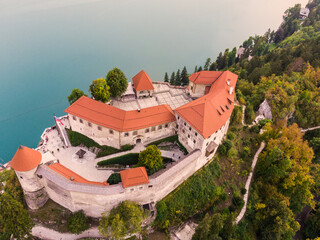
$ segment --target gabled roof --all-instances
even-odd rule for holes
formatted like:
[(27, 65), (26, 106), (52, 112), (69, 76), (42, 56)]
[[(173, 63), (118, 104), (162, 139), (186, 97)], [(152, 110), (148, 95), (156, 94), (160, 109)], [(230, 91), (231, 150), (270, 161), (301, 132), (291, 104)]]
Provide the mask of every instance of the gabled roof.
[(132, 78), (133, 83), (136, 90), (137, 91), (150, 90), (154, 90), (154, 88), (151, 80), (147, 73), (143, 70), (136, 75)]
[(221, 71), (199, 71), (201, 72), (197, 72), (190, 75), (189, 80), (194, 83), (196, 84), (200, 84), (211, 85), (221, 76), (223, 72)]
[(174, 111), (180, 116), (187, 122), (199, 133), (206, 139), (218, 130), (226, 123), (230, 116), (234, 107), (234, 90), (237, 80), (238, 76), (228, 71), (224, 71), (226, 72), (222, 72), (211, 87), (209, 93), (201, 97), (178, 108)]
[(12, 168), (17, 171), (23, 172), (31, 170), (37, 167), (40, 163), (42, 159), (42, 157), (41, 153), (33, 149), (24, 146), (20, 146), (16, 152), (10, 163)]
[(123, 132), (141, 129), (149, 127), (163, 124), (175, 121), (176, 119), (174, 114), (172, 110), (169, 105), (162, 105), (141, 109), (139, 112), (138, 110), (126, 111), (104, 103), (97, 101), (85, 96), (83, 96), (65, 110), (68, 113), (96, 124), (102, 126), (119, 131)]
[(110, 185), (106, 182), (96, 182), (90, 181), (82, 177), (68, 168), (67, 168), (59, 163), (55, 163), (51, 165), (48, 167), (66, 178), (74, 182), (85, 183), (90, 184), (103, 185), (107, 186)]
[(122, 183), (122, 184), (124, 188), (139, 185), (145, 184), (149, 183), (149, 181), (147, 173), (145, 167), (137, 167), (139, 168), (134, 168), (121, 171), (120, 172)]

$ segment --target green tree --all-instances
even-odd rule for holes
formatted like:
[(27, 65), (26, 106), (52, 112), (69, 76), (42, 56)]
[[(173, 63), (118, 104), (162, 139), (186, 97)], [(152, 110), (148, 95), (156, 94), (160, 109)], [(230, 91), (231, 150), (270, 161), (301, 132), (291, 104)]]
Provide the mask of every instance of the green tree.
[(127, 79), (123, 72), (119, 69), (118, 68), (114, 68), (108, 72), (106, 76), (106, 82), (107, 84), (110, 88), (110, 90), (109, 90), (112, 97), (119, 97), (126, 91), (128, 84)]
[(108, 102), (110, 99), (109, 87), (107, 84), (105, 79), (101, 78), (95, 80), (93, 80), (91, 86), (90, 84), (89, 91), (90, 91), (92, 96), (97, 100), (106, 103), (104, 102)]
[(315, 239), (315, 238), (320, 236), (320, 208), (318, 208), (318, 209), (311, 213), (305, 224), (304, 233), (305, 237), (311, 239)]
[(181, 79), (180, 70), (179, 68), (175, 76), (175, 84), (176, 86), (180, 86), (181, 84)]
[(81, 210), (76, 212), (70, 216), (67, 222), (67, 227), (69, 231), (73, 233), (78, 234), (88, 229), (89, 227), (89, 225), (87, 223), (87, 218), (83, 211), (84, 210)]
[(11, 234), (15, 239), (25, 239), (25, 236), (31, 237), (31, 230), (34, 225), (29, 215), (27, 210), (25, 209), (21, 203), (11, 197), (8, 193), (4, 192), (0, 197), (0, 239), (10, 239)]
[(169, 80), (168, 73), (166, 71), (164, 78), (164, 82), (169, 82)]
[(175, 74), (173, 71), (170, 78), (170, 85), (175, 85)]
[(113, 239), (124, 239), (125, 236), (132, 234), (141, 232), (141, 225), (143, 221), (147, 216), (148, 212), (141, 209), (138, 204), (129, 201), (125, 201), (120, 203), (117, 207), (113, 208), (110, 212), (106, 211), (102, 214), (102, 217), (99, 223), (98, 230), (106, 237)]
[(149, 145), (144, 151), (140, 152), (139, 156), (138, 165), (146, 167), (149, 171), (151, 173), (152, 173), (158, 170), (163, 167), (163, 159), (162, 159), (160, 150), (158, 149), (156, 145)]
[(189, 83), (188, 75), (186, 67), (184, 65), (184, 67), (181, 73), (181, 85), (184, 86), (188, 85)]
[(74, 89), (73, 89), (71, 93), (67, 98), (68, 98), (68, 101), (70, 105), (74, 103), (76, 101), (82, 96), (87, 96), (83, 91), (78, 89), (78, 88)]
[(209, 70), (209, 66), (211, 65), (211, 58), (207, 58), (206, 62), (203, 69), (206, 71)]
[[(6, 183), (3, 189), (4, 191), (10, 195), (11, 195), (12, 198), (18, 201), (22, 204), (23, 204), (23, 191), (19, 181), (14, 171), (15, 170), (5, 170), (1, 172), (0, 173), (0, 182), (4, 182)], [(1, 186), (0, 189), (1, 191)]]

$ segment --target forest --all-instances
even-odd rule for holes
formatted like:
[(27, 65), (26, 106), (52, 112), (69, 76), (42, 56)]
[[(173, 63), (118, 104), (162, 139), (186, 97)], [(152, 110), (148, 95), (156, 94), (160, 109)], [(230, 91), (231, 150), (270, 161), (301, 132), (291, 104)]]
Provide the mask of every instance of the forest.
[[(237, 210), (233, 208), (234, 197), (229, 199), (229, 205), (222, 204), (221, 195), (212, 195), (211, 204), (199, 206), (183, 220), (192, 220), (199, 224), (192, 239), (293, 239), (314, 239), (320, 236), (320, 211), (319, 207), (320, 167), (320, 129), (301, 133), (301, 129), (320, 126), (320, 0), (314, 0), (307, 4), (311, 14), (304, 20), (299, 20), (300, 4), (290, 8), (284, 13), (283, 22), (276, 31), (269, 30), (262, 36), (251, 36), (240, 46), (242, 54), (237, 54), (238, 49), (234, 47), (231, 51), (227, 49), (219, 54), (214, 62), (209, 57), (203, 66), (195, 67), (194, 72), (205, 70), (214, 71), (223, 71), (228, 70), (236, 73), (239, 77), (236, 88), (236, 95), (238, 103), (245, 106), (245, 122), (250, 125), (255, 118), (260, 104), (266, 99), (271, 107), (273, 120), (263, 125), (264, 133), (256, 136), (259, 141), (266, 141), (266, 147), (259, 157), (250, 191), (248, 205), (245, 217), (237, 226), (233, 224)], [(162, 215), (158, 216), (155, 222), (160, 229), (170, 229), (174, 224), (171, 214), (166, 217)], [(179, 197), (175, 191), (158, 204), (158, 208), (162, 214), (164, 209), (175, 203), (169, 199)], [(186, 85), (181, 79), (180, 69), (176, 73), (172, 73), (170, 80), (166, 72), (164, 80), (177, 85)], [(298, 219), (302, 211), (307, 208), (311, 209), (307, 219), (303, 219), (303, 229)], [(189, 186), (183, 186), (178, 190), (188, 193), (194, 191), (194, 185)], [(217, 179), (224, 172), (220, 170), (220, 175), (212, 176), (213, 186), (220, 186)], [(219, 151), (216, 164), (222, 165), (221, 151)], [(231, 123), (228, 134), (235, 129), (236, 124)], [(242, 113), (235, 108), (234, 117)], [(241, 161), (241, 154), (237, 156)], [(222, 199), (228, 203), (227, 198)]]

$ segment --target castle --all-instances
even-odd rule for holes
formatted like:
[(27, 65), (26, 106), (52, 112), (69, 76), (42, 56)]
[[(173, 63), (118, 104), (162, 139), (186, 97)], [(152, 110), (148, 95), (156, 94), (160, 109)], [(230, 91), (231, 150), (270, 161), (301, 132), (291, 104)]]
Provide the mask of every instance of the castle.
[[(204, 71), (193, 73), (189, 78), (189, 85), (185, 87), (171, 86), (167, 83), (159, 82), (153, 82), (144, 70), (132, 78), (133, 84), (128, 84), (128, 90), (118, 99), (114, 99), (108, 105), (84, 96), (80, 98), (64, 111), (68, 114), (56, 122), (56, 126), (45, 130), (41, 137), (42, 141), (36, 150), (21, 145), (11, 161), (11, 166), (15, 171), (23, 189), (28, 206), (32, 209), (36, 209), (44, 205), (49, 198), (72, 211), (83, 210), (90, 216), (99, 217), (103, 211), (111, 209), (122, 201), (129, 200), (134, 201), (142, 205), (152, 206), (172, 191), (196, 171), (212, 159), (228, 128), (231, 114), (234, 107), (234, 99), (237, 76), (229, 71)], [(120, 171), (122, 182), (111, 186), (105, 182), (106, 170), (97, 170), (95, 154), (87, 150), (87, 159), (82, 162), (77, 160), (77, 154), (86, 152), (80, 147), (72, 147), (65, 132), (67, 128), (85, 135), (101, 145), (111, 146), (117, 148), (127, 144), (139, 146), (147, 145), (153, 141), (177, 134), (179, 140), (189, 153), (185, 156), (177, 158), (165, 168), (152, 175), (148, 176), (144, 167), (128, 169)]]

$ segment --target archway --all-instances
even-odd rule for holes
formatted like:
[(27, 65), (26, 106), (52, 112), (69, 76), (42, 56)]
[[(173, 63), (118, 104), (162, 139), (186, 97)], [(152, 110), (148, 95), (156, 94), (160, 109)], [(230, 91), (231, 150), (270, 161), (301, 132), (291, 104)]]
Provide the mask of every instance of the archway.
[(137, 139), (136, 140), (136, 144), (141, 143), (141, 139), (139, 138)]

